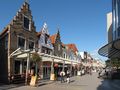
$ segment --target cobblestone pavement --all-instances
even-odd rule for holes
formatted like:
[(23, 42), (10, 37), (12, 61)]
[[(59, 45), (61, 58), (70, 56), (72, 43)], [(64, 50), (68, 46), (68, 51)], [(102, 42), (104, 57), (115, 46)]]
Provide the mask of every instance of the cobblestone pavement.
[(120, 80), (105, 80), (97, 78), (97, 73), (93, 73), (92, 75), (85, 75), (81, 77), (82, 76), (79, 76), (71, 77), (71, 81), (68, 85), (65, 81), (65, 83), (61, 83), (60, 81), (55, 81), (53, 82), (54, 81), (44, 80), (40, 81), (38, 87), (24, 86), (18, 86), (20, 85), (16, 86), (12, 85), (0, 86), (0, 90), (120, 90)]

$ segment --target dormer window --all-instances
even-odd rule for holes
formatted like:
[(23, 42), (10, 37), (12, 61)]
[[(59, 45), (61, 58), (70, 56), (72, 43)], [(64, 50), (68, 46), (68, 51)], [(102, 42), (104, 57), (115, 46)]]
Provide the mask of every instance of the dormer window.
[(28, 30), (30, 30), (30, 21), (28, 17), (24, 16), (24, 28)]

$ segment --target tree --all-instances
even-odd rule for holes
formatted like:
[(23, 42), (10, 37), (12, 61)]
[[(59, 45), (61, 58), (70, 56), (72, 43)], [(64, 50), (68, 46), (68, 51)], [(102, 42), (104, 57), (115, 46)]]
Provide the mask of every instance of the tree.
[(38, 69), (37, 63), (41, 61), (42, 59), (37, 52), (36, 52), (32, 54), (32, 58), (34, 63), (35, 63), (35, 73), (37, 76), (37, 67)]
[(113, 67), (118, 67), (116, 68), (120, 67), (120, 59), (118, 58), (112, 58), (111, 61), (111, 63)]
[(106, 62), (105, 60), (106, 66), (110, 66), (110, 60), (107, 60)]

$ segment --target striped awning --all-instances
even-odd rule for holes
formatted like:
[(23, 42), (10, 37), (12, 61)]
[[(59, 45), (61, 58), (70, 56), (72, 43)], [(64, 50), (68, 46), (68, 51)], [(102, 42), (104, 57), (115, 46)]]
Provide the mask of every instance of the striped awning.
[(120, 39), (118, 39), (116, 40), (111, 42), (107, 44), (98, 50), (98, 53), (102, 56), (104, 56), (110, 58), (120, 58)]

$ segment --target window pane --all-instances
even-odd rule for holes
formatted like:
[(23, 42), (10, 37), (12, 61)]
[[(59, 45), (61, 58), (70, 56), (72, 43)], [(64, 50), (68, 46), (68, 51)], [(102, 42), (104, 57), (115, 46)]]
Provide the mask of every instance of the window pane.
[(48, 37), (46, 35), (45, 38), (45, 44), (47, 44)]
[(8, 36), (6, 36), (5, 39), (5, 49), (9, 48), (8, 47)]
[(24, 48), (25, 43), (25, 39), (24, 39), (20, 37), (18, 37), (18, 47), (23, 48)]
[(29, 49), (33, 49), (34, 47), (34, 42), (30, 41), (29, 41)]
[(24, 18), (24, 27), (27, 29), (29, 29), (29, 19), (25, 17)]
[(118, 26), (120, 26), (120, 1), (118, 0)]

